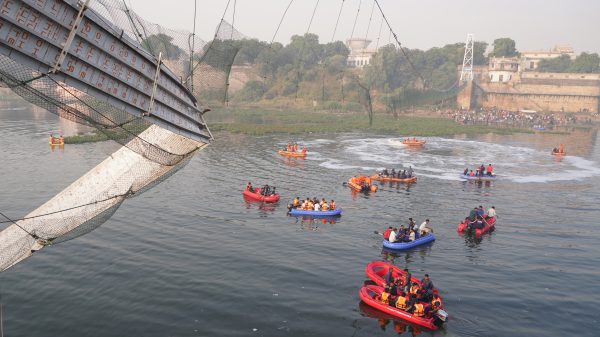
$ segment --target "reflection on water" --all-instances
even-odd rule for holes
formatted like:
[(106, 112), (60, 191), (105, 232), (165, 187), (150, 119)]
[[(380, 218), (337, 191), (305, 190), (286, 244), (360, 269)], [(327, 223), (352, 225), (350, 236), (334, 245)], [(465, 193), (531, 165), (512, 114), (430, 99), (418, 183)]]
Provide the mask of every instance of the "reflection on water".
[[(443, 331), (421, 333), (428, 336), (598, 336), (598, 322), (600, 246), (598, 192), (600, 188), (600, 149), (595, 132), (581, 133), (583, 150), (556, 162), (546, 147), (564, 140), (569, 152), (572, 135), (533, 135), (430, 138), (424, 148), (414, 152), (394, 143), (401, 138), (367, 134), (309, 135), (302, 141), (310, 146), (307, 159), (288, 161), (276, 153), (289, 136), (250, 137), (236, 134), (216, 134), (217, 141), (195, 157), (185, 169), (151, 191), (129, 201), (102, 227), (80, 238), (50, 248), (0, 275), (6, 335), (15, 336), (251, 336), (388, 336), (417, 334), (417, 328), (359, 306), (357, 293), (365, 278), (364, 267), (371, 260), (387, 260), (418, 275), (429, 274), (442, 296), (451, 318)], [(62, 128), (54, 115), (19, 109), (0, 112), (0, 136), (3, 142), (0, 211), (14, 218), (27, 214), (120, 147), (112, 142), (76, 145), (49, 151), (46, 137)], [(381, 251), (381, 236), (372, 234), (388, 224), (404, 223), (411, 216), (419, 223), (429, 217), (436, 236), (435, 243), (405, 252)], [(382, 184), (377, 193), (354, 194), (341, 184), (355, 174), (412, 164), (419, 181), (411, 185)], [(326, 196), (344, 209), (344, 215), (336, 220), (286, 217), (286, 205), (294, 196)], [(456, 226), (474, 205), (495, 205), (500, 216), (495, 231), (476, 239), (457, 235)], [(240, 193), (248, 181), (263, 181), (276, 186), (283, 199), (278, 204), (246, 203)], [(465, 167), (494, 162), (500, 178), (489, 185), (464, 183), (457, 176)]]

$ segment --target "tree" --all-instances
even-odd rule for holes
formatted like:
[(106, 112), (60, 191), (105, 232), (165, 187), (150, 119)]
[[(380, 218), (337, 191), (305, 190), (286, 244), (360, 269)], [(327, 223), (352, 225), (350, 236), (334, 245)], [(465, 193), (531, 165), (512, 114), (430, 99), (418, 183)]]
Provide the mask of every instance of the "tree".
[(600, 56), (596, 53), (587, 53), (583, 52), (574, 60), (568, 70), (569, 72), (582, 73), (596, 73), (600, 72)]
[(571, 65), (572, 61), (568, 55), (561, 55), (560, 57), (548, 59), (543, 59), (539, 62), (537, 67), (537, 71), (542, 72), (567, 72)]
[(516, 47), (515, 41), (509, 38), (499, 38), (493, 41), (493, 56), (498, 57), (513, 57), (518, 55)]
[(177, 59), (184, 54), (183, 50), (172, 43), (173, 37), (167, 35), (162, 33), (157, 34), (149, 36), (145, 39), (141, 43), (143, 47), (157, 57), (162, 52), (164, 58), (169, 59)]

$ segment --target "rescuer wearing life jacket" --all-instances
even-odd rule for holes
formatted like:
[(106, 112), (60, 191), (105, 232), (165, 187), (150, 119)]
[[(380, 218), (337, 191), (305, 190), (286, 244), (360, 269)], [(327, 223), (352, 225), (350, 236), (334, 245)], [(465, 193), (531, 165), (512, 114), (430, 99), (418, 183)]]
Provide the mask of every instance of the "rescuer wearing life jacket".
[(298, 208), (300, 206), (300, 202), (299, 197), (295, 197), (293, 200), (292, 205), (293, 208)]
[(435, 310), (439, 309), (441, 308), (443, 304), (441, 299), (439, 295), (435, 294), (434, 293), (431, 303), (431, 307)]
[(385, 304), (389, 304), (389, 300), (390, 296), (389, 288), (387, 285), (384, 287), (384, 291), (381, 293), (380, 300), (381, 302)]
[(408, 299), (407, 298), (407, 294), (403, 291), (400, 292), (395, 304), (396, 308), (403, 310), (406, 310), (407, 306)]
[(488, 176), (492, 176), (493, 174), (493, 168), (491, 164), (489, 164), (487, 168), (487, 174)]
[(390, 225), (384, 232), (383, 234), (384, 240), (388, 240), (389, 242), (389, 237), (392, 230), (392, 228)]

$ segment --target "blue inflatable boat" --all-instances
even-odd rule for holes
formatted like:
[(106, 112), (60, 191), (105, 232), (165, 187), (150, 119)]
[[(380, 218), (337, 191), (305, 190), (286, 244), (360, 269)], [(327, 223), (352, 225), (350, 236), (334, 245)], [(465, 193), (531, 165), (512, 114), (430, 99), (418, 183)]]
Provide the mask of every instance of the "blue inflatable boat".
[(496, 175), (488, 176), (489, 175), (479, 176), (474, 176), (464, 175), (460, 175), (461, 178), (466, 180), (475, 181), (493, 181), (496, 179)]
[(319, 211), (307, 210), (297, 209), (293, 209), (288, 213), (292, 216), (309, 216), (317, 218), (318, 217), (323, 217), (340, 216), (342, 212), (342, 209), (338, 209), (327, 211)]
[(387, 240), (383, 240), (383, 247), (390, 249), (397, 250), (409, 249), (435, 241), (435, 237), (432, 232), (415, 240), (410, 242), (397, 242), (391, 243)]

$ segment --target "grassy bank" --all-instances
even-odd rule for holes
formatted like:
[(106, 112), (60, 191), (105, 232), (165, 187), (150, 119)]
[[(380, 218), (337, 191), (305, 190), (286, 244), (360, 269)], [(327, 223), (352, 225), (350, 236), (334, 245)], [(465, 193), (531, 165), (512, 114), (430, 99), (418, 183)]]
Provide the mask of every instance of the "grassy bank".
[(305, 133), (367, 132), (380, 133), (390, 133), (415, 136), (446, 136), (458, 134), (483, 134), (488, 133), (509, 134), (517, 132), (526, 133), (532, 133), (531, 130), (512, 128), (499, 128), (487, 126), (461, 125), (451, 120), (443, 118), (432, 118), (403, 116), (396, 118), (388, 114), (376, 114), (372, 126), (369, 126), (368, 118), (365, 114), (349, 113), (326, 113), (288, 110), (280, 111), (253, 109), (216, 109), (207, 114), (207, 120), (212, 131), (225, 131), (253, 135), (262, 135), (276, 133), (296, 134)]
[[(460, 125), (449, 119), (406, 116), (396, 118), (388, 114), (376, 114), (372, 126), (369, 125), (368, 117), (364, 114), (356, 113), (331, 113), (296, 110), (267, 110), (255, 108), (245, 109), (215, 109), (206, 115), (208, 124), (212, 131), (222, 131), (256, 136), (279, 133), (286, 134), (320, 133), (363, 132), (417, 136), (449, 136), (457, 134), (484, 134), (488, 133), (509, 134), (518, 132), (523, 133), (532, 133), (533, 131), (527, 129), (509, 128), (501, 128), (489, 126), (471, 125)], [(82, 134), (65, 137), (65, 144), (77, 144), (123, 138), (127, 134), (105, 131)]]

